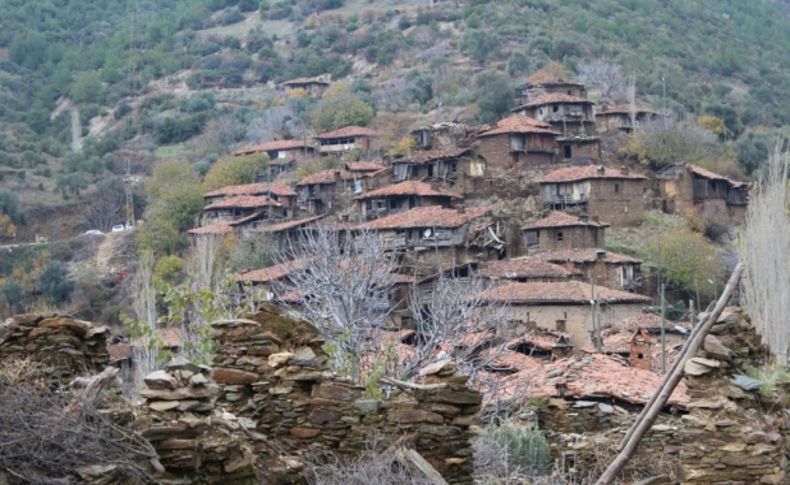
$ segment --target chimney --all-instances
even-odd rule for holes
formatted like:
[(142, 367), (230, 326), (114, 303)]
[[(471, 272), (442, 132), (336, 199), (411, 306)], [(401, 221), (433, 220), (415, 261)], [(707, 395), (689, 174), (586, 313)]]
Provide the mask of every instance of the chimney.
[(605, 168), (603, 165), (599, 165), (597, 168), (597, 173), (600, 175), (604, 175), (605, 173)]

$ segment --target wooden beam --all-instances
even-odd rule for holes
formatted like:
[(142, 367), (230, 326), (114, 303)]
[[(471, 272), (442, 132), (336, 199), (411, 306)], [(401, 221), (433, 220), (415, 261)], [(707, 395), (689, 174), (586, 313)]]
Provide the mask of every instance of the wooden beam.
[(685, 354), (676, 363), (668, 377), (656, 390), (646, 407), (648, 411), (637, 422), (633, 432), (619, 453), (597, 481), (595, 485), (608, 485), (612, 483), (616, 476), (627, 463), (635, 452), (644, 434), (649, 430), (658, 414), (663, 407), (683, 376), (683, 370), (686, 362), (701, 347), (708, 332), (720, 316), (737, 286), (743, 271), (743, 264), (739, 263), (733, 272), (723, 292), (717, 302), (713, 310), (706, 318), (699, 330), (689, 342)]

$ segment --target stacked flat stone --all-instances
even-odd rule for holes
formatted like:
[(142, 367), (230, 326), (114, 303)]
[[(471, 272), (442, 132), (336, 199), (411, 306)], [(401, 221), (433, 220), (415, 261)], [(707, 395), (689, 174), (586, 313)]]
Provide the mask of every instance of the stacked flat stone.
[(215, 401), (220, 389), (211, 377), (210, 367), (196, 365), (182, 358), (175, 358), (162, 370), (154, 371), (144, 378), (146, 388), (139, 393), (146, 399), (141, 416), (137, 419), (136, 427), (146, 439), (153, 444), (167, 473), (173, 476), (188, 476), (193, 482), (206, 483), (256, 483), (253, 446), (242, 428), (251, 426), (249, 422), (237, 419), (233, 414), (223, 412), (215, 407)]
[(106, 346), (109, 332), (107, 327), (64, 315), (53, 314), (49, 315), (22, 314), (8, 318), (0, 326), (0, 360), (13, 356), (30, 357), (34, 360), (44, 363), (50, 367), (48, 374), (51, 378), (60, 381), (66, 381), (77, 376), (95, 372), (104, 368), (109, 361)]
[(482, 396), (466, 386), (467, 376), (459, 375), (450, 362), (441, 362), (424, 369), (417, 383), (442, 384), (440, 388), (406, 393), (396, 388), (388, 399), (371, 399), (364, 388), (334, 374), (329, 368), (329, 360), (322, 348), (323, 342), (314, 328), (306, 322), (289, 317), (273, 306), (265, 306), (261, 311), (244, 319), (214, 323), (215, 341), (214, 379), (223, 387), (218, 404), (255, 421), (257, 431), (266, 436), (277, 448), (286, 452), (284, 459), (329, 451), (344, 456), (352, 456), (366, 448), (374, 435), (386, 440), (413, 434), (415, 438), (414, 446), (450, 483), (464, 483), (472, 481), (470, 425), (474, 424)]

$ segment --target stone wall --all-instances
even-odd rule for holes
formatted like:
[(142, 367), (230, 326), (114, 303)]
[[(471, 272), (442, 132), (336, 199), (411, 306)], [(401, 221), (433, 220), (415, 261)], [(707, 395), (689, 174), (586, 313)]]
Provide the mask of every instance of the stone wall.
[(597, 217), (602, 222), (608, 223), (615, 227), (628, 226), (641, 224), (646, 203), (647, 190), (648, 186), (645, 180), (623, 179), (591, 179), (589, 202), (587, 213), (592, 217)]
[(374, 400), (364, 388), (334, 374), (329, 368), (327, 355), (322, 348), (323, 342), (310, 324), (284, 315), (277, 307), (266, 306), (247, 319), (217, 322), (214, 326), (217, 354), (214, 361), (214, 378), (222, 387), (219, 404), (236, 414), (254, 420), (256, 432), (267, 437), (274, 447), (289, 455), (315, 457), (325, 450), (344, 456), (352, 456), (365, 448), (374, 436), (386, 442), (411, 434), (415, 448), (451, 483), (472, 483), (470, 426), (475, 423), (481, 400), (480, 394), (466, 387), (467, 376), (458, 375), (451, 364), (442, 362), (424, 369), (417, 382), (425, 384), (444, 384), (440, 389), (406, 392), (392, 387), (389, 397)]
[(97, 372), (104, 368), (109, 362), (106, 345), (109, 332), (107, 327), (76, 319), (70, 316), (54, 314), (48, 315), (21, 314), (6, 319), (0, 326), (0, 361), (13, 357), (30, 358), (48, 366), (47, 375), (56, 382), (63, 384), (78, 376)]

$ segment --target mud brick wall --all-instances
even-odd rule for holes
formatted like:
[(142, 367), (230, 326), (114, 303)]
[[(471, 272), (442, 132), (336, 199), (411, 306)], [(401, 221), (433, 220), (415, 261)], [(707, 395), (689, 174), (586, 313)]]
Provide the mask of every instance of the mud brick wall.
[(481, 400), (480, 394), (466, 387), (467, 376), (457, 374), (451, 363), (441, 362), (425, 368), (417, 382), (429, 384), (443, 383), (443, 388), (408, 392), (393, 388), (390, 397), (371, 400), (364, 388), (334, 374), (329, 368), (327, 355), (322, 349), (323, 342), (311, 325), (284, 314), (275, 306), (265, 306), (259, 312), (244, 319), (216, 322), (214, 328), (216, 354), (212, 377), (222, 386), (218, 403), (238, 416), (248, 417), (255, 422), (255, 431), (265, 436), (279, 448), (295, 456), (314, 456), (322, 451), (330, 451), (343, 456), (352, 456), (365, 448), (373, 436), (387, 442), (405, 435), (412, 435), (415, 448), (451, 483), (471, 483), (472, 472), (471, 425), (475, 424)]

